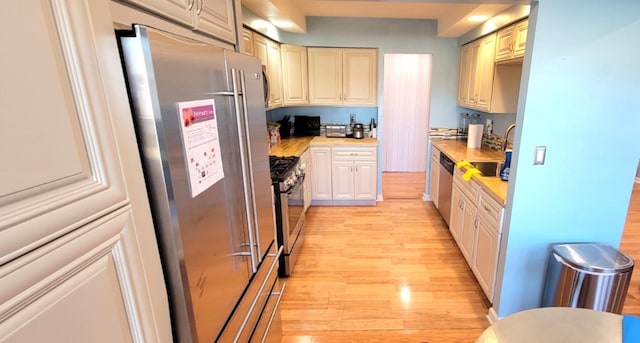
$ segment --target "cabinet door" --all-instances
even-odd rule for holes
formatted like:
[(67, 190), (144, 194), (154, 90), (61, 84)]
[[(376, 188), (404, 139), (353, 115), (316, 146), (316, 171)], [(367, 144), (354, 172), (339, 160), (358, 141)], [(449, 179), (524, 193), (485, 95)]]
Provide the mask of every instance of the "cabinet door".
[(462, 227), (459, 245), (461, 251), (470, 266), (472, 266), (472, 258), (475, 247), (477, 226), (478, 226), (478, 221), (476, 213), (476, 206), (464, 195), (462, 196), (463, 202), (463, 209)]
[[(439, 173), (440, 169), (439, 158), (435, 158), (432, 156), (431, 160), (429, 177), (429, 190), (430, 196), (435, 207), (438, 208), (438, 200), (439, 192), (438, 194), (439, 180)], [(439, 151), (437, 154), (439, 155)]]
[(284, 105), (297, 105), (308, 104), (307, 56), (306, 47), (287, 45), (281, 45), (283, 85), (283, 99)]
[(375, 161), (354, 161), (355, 174), (354, 175), (354, 199), (376, 199), (377, 195), (377, 165)]
[(135, 271), (143, 266), (135, 247), (136, 241), (126, 243), (123, 238), (131, 235), (135, 227), (130, 211), (118, 211), (59, 239), (55, 244), (47, 245), (2, 266), (0, 270), (0, 282), (4, 285), (0, 294), (0, 316), (4, 319), (0, 324), (0, 336), (3, 342), (123, 342), (145, 341), (150, 342), (171, 341), (169, 328), (163, 329), (165, 337), (158, 337), (155, 331), (151, 336), (149, 330), (144, 330), (138, 307), (140, 303), (140, 289), (132, 288), (132, 280), (139, 280), (144, 286), (148, 281)]
[(470, 93), (471, 89), (470, 85), (471, 77), (472, 49), (470, 43), (461, 47), (460, 54), (459, 69), (458, 92), (458, 99), (457, 101), (458, 105), (463, 106), (467, 105), (467, 102), (471, 97)]
[(464, 103), (469, 106), (473, 107), (477, 103), (479, 87), (478, 88), (479, 79), (478, 70), (479, 64), (480, 42), (476, 41), (470, 44), (469, 49), (469, 66), (467, 67), (469, 71), (469, 77), (467, 86), (466, 97)]
[(515, 34), (514, 32), (515, 38), (513, 52), (513, 57), (515, 58), (524, 56), (525, 49), (528, 29), (528, 20), (516, 24), (515, 29)]
[(496, 233), (498, 228), (492, 228), (480, 218), (477, 233), (476, 244), (472, 267), (478, 281), (489, 300), (493, 302), (493, 297), (499, 247), (499, 235)]
[(282, 76), (281, 61), (280, 44), (274, 41), (268, 40), (267, 48), (268, 60), (268, 66), (267, 64), (270, 87), (269, 107), (279, 107), (283, 105), (282, 88)]
[(354, 197), (354, 166), (353, 162), (347, 161), (334, 161), (332, 164), (332, 191), (333, 200), (352, 200)]
[[(268, 66), (268, 39), (265, 37), (258, 34), (254, 34), (253, 37), (254, 44), (253, 47), (253, 55), (259, 59), (264, 66)], [(267, 73), (269, 70), (267, 67)]]
[[(0, 189), (0, 265), (37, 247), (66, 234), (89, 222), (126, 204), (129, 200), (110, 115), (114, 109), (103, 92), (114, 85), (104, 83), (99, 63), (99, 52), (92, 48), (97, 44), (91, 33), (93, 16), (84, 8), (89, 0), (74, 2), (70, 1), (42, 2), (21, 1), (6, 3), (0, 19), (8, 27), (18, 27), (28, 22), (31, 29), (18, 35), (0, 35), (2, 45), (12, 53), (4, 55), (0, 69), (4, 85), (0, 97), (3, 113), (0, 129)], [(38, 63), (32, 63), (37, 56)]]
[(495, 33), (482, 39), (480, 43), (478, 69), (476, 72), (476, 88), (477, 100), (476, 104), (477, 108), (488, 112), (490, 109), (491, 100), (493, 89), (494, 72), (495, 62)]
[(242, 50), (241, 52), (248, 55), (254, 56), (254, 45), (253, 32), (245, 28), (244, 28), (242, 32)]
[(356, 105), (363, 106), (376, 105), (377, 101), (377, 49), (342, 49), (342, 55), (343, 91), (342, 100), (345, 105)]
[(451, 210), (449, 224), (449, 229), (451, 234), (459, 246), (461, 245), (462, 230), (464, 222), (464, 204), (462, 192), (456, 184), (454, 184), (452, 189), (451, 202)]
[(332, 200), (332, 171), (331, 152), (331, 148), (327, 147), (311, 147), (311, 181), (312, 200)]
[(312, 169), (311, 154), (308, 148), (300, 157), (300, 161), (305, 164), (305, 171), (306, 173), (304, 183), (304, 210), (306, 211), (311, 204), (312, 194), (312, 173), (313, 173)]
[(309, 97), (309, 104), (333, 105), (342, 104), (342, 50), (333, 48), (307, 48), (308, 55)]
[(191, 13), (194, 15), (194, 26), (196, 30), (210, 34), (225, 41), (235, 44), (236, 40), (235, 34), (236, 30), (234, 11), (234, 4), (233, 0), (193, 0), (195, 3)]
[(499, 61), (511, 59), (513, 54), (515, 35), (514, 36), (515, 28), (513, 25), (498, 32), (496, 38), (496, 44), (495, 61), (498, 62)]

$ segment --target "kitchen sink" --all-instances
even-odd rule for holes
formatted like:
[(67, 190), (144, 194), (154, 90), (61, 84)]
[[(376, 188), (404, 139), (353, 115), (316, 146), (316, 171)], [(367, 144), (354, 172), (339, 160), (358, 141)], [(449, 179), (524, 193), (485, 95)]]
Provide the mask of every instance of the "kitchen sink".
[(497, 162), (493, 161), (489, 162), (485, 161), (479, 162), (473, 162), (472, 160), (471, 164), (482, 172), (483, 176), (490, 177), (494, 177), (499, 176), (500, 171), (504, 163), (502, 162)]

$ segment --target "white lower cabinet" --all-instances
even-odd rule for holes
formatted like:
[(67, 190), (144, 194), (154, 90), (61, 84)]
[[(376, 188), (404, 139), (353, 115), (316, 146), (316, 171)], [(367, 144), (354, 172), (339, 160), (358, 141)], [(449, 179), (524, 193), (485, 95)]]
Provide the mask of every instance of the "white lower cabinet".
[(485, 294), (489, 300), (493, 302), (497, 264), (499, 253), (504, 207), (497, 202), (483, 189), (474, 181), (464, 181), (461, 176), (462, 172), (457, 168), (454, 172), (454, 178), (452, 194), (452, 205), (450, 225), (449, 229), (459, 248)]
[(438, 208), (439, 184), (440, 156), (440, 151), (432, 146), (432, 150), (430, 162), (429, 181), (429, 194), (435, 207)]
[(311, 157), (311, 197), (312, 201), (331, 201), (332, 197), (332, 176), (331, 153), (331, 147), (310, 147)]
[(473, 256), (476, 246), (477, 218), (476, 211), (477, 209), (475, 203), (465, 196), (463, 195), (463, 200), (462, 221), (461, 219), (462, 224), (460, 236), (458, 243), (461, 251), (469, 264), (472, 265), (473, 261)]
[(300, 156), (300, 161), (306, 165), (306, 170), (305, 168), (306, 173), (304, 182), (303, 187), (304, 185), (304, 210), (307, 210), (311, 204), (312, 194), (312, 174), (313, 176), (312, 170), (311, 153), (309, 148)]
[[(377, 147), (373, 146), (362, 147), (358, 146), (342, 145), (330, 147), (312, 147), (313, 181), (312, 189), (313, 193), (312, 199), (316, 204), (333, 205), (374, 205), (377, 197)], [(330, 193), (325, 193), (328, 186)], [(316, 190), (316, 186), (321, 187)]]

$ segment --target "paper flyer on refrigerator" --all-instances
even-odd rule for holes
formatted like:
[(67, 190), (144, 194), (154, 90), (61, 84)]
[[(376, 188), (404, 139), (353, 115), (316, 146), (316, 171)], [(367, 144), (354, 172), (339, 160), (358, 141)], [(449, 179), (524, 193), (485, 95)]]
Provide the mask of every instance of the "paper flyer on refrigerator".
[(213, 185), (224, 177), (221, 155), (217, 121), (215, 107), (215, 103), (213, 99), (205, 99), (178, 103), (178, 112), (179, 118), (182, 124), (182, 135), (183, 145), (187, 168), (189, 176), (188, 178), (191, 192), (191, 198), (195, 197)]

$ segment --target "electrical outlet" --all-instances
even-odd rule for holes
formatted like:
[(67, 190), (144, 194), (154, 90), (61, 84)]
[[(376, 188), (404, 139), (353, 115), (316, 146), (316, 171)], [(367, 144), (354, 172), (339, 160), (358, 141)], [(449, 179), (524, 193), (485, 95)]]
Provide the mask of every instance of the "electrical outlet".
[(356, 114), (352, 113), (350, 115), (350, 121), (351, 123), (355, 123), (356, 121)]

